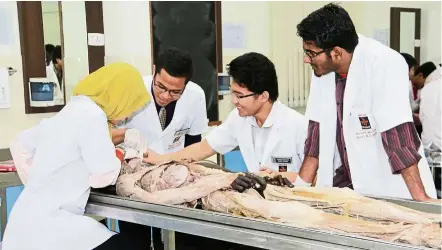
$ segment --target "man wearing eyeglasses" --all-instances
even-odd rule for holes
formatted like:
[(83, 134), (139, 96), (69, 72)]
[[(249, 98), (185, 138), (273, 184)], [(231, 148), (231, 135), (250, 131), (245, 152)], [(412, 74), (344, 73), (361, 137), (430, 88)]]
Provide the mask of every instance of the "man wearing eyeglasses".
[(159, 153), (165, 153), (174, 152), (194, 143), (201, 141), (201, 135), (206, 130), (208, 125), (204, 92), (201, 87), (190, 81), (193, 70), (192, 60), (189, 54), (174, 48), (169, 48), (160, 54), (154, 66), (154, 76), (143, 77), (147, 90), (153, 95), (153, 102), (149, 103), (147, 107), (128, 120), (123, 126), (113, 131), (113, 140), (115, 144), (123, 143), (125, 133), (128, 128), (134, 128), (140, 131), (143, 138), (146, 140), (148, 148)]
[[(222, 124), (211, 131), (209, 135), (202, 141), (177, 152), (162, 155), (149, 151), (144, 161), (151, 163), (158, 163), (170, 160), (178, 160), (186, 158), (191, 158), (197, 160), (203, 160), (217, 153), (224, 154), (239, 146), (242, 155), (246, 164), (248, 172), (266, 175), (270, 174), (281, 175), (291, 182), (295, 182), (297, 174), (304, 157), (303, 152), (307, 129), (308, 120), (302, 115), (278, 101), (278, 82), (274, 64), (264, 55), (257, 53), (247, 53), (232, 60), (228, 66), (227, 71), (232, 80), (230, 85), (232, 102), (236, 107)], [(244, 192), (243, 188), (248, 188), (247, 183), (236, 190)]]
[[(149, 103), (146, 107), (131, 118), (123, 125), (119, 129), (114, 129), (112, 135), (114, 144), (119, 144), (123, 142), (128, 129), (135, 129), (139, 130), (149, 149), (162, 154), (179, 151), (185, 147), (201, 141), (201, 136), (207, 128), (208, 124), (206, 109), (206, 105), (205, 94), (201, 87), (189, 80), (192, 77), (193, 67), (191, 56), (187, 53), (174, 48), (169, 48), (161, 53), (155, 63), (153, 76), (143, 77), (147, 89), (152, 96), (153, 101)], [(120, 221), (119, 223), (120, 233), (131, 236), (133, 249), (141, 249), (141, 247), (148, 249), (151, 238), (151, 232), (153, 233), (153, 242), (155, 249), (163, 249), (160, 230), (155, 228), (151, 231), (151, 227)], [(181, 243), (183, 236), (177, 233), (177, 242)]]
[[(435, 201), (430, 199), (436, 197), (435, 188), (428, 165), (423, 154), (422, 144), (414, 127), (408, 96), (408, 67), (402, 56), (397, 52), (372, 39), (357, 34), (351, 18), (343, 8), (334, 4), (329, 4), (312, 13), (297, 25), (298, 34), (303, 40), (303, 46), (305, 53), (304, 62), (310, 64), (314, 72), (312, 79), (306, 114), (310, 121), (304, 161), (300, 171), (298, 181), (307, 186), (317, 177), (316, 186), (349, 187), (364, 195), (383, 196), (401, 198), (413, 198), (420, 201)], [(340, 161), (339, 167), (335, 168), (334, 161)]]

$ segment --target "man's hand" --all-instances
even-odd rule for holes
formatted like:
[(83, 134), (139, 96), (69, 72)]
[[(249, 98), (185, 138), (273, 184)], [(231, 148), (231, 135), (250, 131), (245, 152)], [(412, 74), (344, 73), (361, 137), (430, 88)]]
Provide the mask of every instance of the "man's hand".
[(442, 200), (440, 199), (434, 199), (430, 198), (430, 199), (426, 201), (430, 203), (435, 203), (441, 205), (442, 205)]
[(277, 175), (281, 175), (282, 177), (287, 179), (291, 182), (294, 182), (298, 176), (298, 173), (294, 172), (281, 172), (275, 171), (267, 167), (264, 166), (260, 168), (259, 176), (264, 177), (266, 176), (271, 177), (276, 177)]
[(272, 178), (270, 177), (264, 177), (264, 179), (268, 185), (269, 184), (279, 186), (286, 186), (292, 188), (295, 186), (286, 178), (281, 175), (277, 175)]
[(419, 171), (417, 164), (416, 164), (402, 170), (401, 174), (408, 188), (411, 195), (414, 200), (426, 202), (432, 199), (427, 195), (420, 176)]
[(262, 192), (264, 191), (266, 187), (266, 183), (264, 179), (253, 174), (247, 173), (245, 174), (247, 175), (240, 175), (232, 182), (231, 187), (235, 190), (241, 193), (248, 189), (253, 188), (257, 190), (258, 192)]
[(264, 166), (259, 169), (261, 173), (262, 172), (269, 174), (272, 174), (277, 172), (275, 171), (274, 171), (267, 167)]
[(144, 157), (143, 161), (144, 163), (153, 164), (160, 164), (166, 161), (167, 161), (166, 156), (164, 155), (159, 154), (149, 149), (144, 153)]
[(308, 156), (305, 156), (305, 157), (299, 172), (299, 177), (303, 179), (302, 180), (308, 183), (312, 183), (312, 182), (315, 178), (318, 168), (319, 164), (319, 160), (316, 158)]

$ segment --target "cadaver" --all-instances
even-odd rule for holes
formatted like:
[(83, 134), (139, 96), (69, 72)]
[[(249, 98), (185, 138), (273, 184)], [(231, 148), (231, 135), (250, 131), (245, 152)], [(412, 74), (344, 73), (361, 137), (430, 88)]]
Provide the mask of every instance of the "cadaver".
[(195, 207), (198, 202), (202, 203), (202, 209), (206, 210), (251, 218), (260, 219), (292, 225), (299, 228), (309, 228), (362, 236), (393, 242), (397, 242), (440, 249), (442, 244), (442, 230), (440, 226), (440, 215), (421, 212), (387, 202), (365, 197), (347, 188), (296, 187), (292, 188), (268, 185), (262, 195), (253, 189), (240, 193), (232, 189), (230, 185), (240, 173), (234, 173), (226, 172), (221, 169), (208, 168), (197, 162), (187, 161), (169, 162), (153, 166), (146, 166), (137, 158), (123, 164), (116, 186), (116, 190), (118, 195), (151, 203)]

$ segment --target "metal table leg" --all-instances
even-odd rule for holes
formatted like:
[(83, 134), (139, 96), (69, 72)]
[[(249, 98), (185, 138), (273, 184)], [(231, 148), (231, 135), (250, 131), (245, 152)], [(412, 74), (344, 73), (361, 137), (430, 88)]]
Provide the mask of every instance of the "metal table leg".
[(164, 250), (175, 250), (175, 233), (174, 231), (166, 230), (163, 229), (164, 245)]
[(432, 173), (433, 181), (435, 181), (435, 165), (433, 164), (431, 165)]
[(6, 194), (6, 187), (1, 187), (0, 190), (1, 208), (0, 206), (1, 216), (1, 237), (0, 241), (2, 241), (4, 234), (7, 222), (7, 213)]

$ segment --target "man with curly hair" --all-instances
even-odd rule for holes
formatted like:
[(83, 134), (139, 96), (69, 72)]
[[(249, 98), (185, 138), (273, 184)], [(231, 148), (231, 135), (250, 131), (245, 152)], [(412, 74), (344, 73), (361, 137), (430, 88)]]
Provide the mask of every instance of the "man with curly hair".
[(428, 165), (424, 157), (422, 145), (414, 126), (408, 98), (408, 65), (399, 53), (376, 41), (358, 34), (352, 21), (346, 10), (336, 4), (328, 4), (310, 14), (297, 25), (298, 35), (303, 39), (304, 62), (310, 64), (314, 72), (311, 82), (311, 88), (306, 113), (309, 123), (308, 136), (305, 148), (305, 158), (295, 185), (309, 185), (317, 177), (316, 186), (349, 187), (362, 194), (369, 195), (409, 198), (421, 201), (433, 201), (436, 196), (435, 188)]

